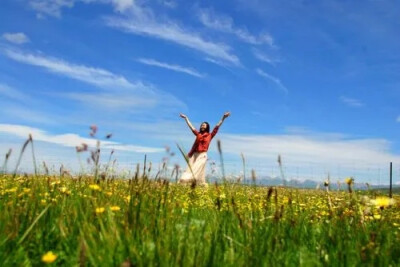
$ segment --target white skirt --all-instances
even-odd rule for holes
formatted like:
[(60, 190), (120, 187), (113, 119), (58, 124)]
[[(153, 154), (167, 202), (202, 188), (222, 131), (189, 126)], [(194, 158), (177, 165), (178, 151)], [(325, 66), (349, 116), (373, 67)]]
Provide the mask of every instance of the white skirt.
[(189, 165), (179, 180), (179, 183), (190, 183), (194, 181), (195, 180), (197, 185), (202, 185), (206, 184), (205, 178), (205, 174), (207, 158), (207, 153), (205, 152), (195, 152), (189, 159)]

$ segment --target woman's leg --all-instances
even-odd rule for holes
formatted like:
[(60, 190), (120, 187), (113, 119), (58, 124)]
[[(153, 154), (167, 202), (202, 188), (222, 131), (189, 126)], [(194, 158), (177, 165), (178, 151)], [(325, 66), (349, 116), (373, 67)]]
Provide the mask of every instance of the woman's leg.
[(197, 184), (201, 185), (206, 184), (205, 177), (206, 169), (207, 157), (207, 153), (205, 152), (203, 152), (198, 154), (197, 153), (196, 158), (194, 163), (192, 166), (193, 173), (194, 173)]
[(191, 155), (193, 156), (189, 158), (189, 160), (188, 164), (189, 164), (186, 169), (181, 176), (178, 182), (179, 183), (190, 183), (195, 179), (191, 170), (190, 169), (189, 165), (192, 166), (194, 166), (195, 160), (195, 155)]

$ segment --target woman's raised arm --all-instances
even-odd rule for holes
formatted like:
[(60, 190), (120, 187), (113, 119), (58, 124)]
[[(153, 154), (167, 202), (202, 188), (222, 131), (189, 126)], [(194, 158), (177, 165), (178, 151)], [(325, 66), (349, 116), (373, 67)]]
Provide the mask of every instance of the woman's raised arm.
[(181, 113), (180, 112), (180, 117), (185, 119), (186, 122), (188, 126), (192, 131), (193, 132), (197, 131), (196, 130), (190, 122), (187, 116)]
[(216, 126), (219, 127), (220, 127), (225, 119), (230, 116), (230, 112), (225, 112), (223, 116), (219, 122), (218, 122)]

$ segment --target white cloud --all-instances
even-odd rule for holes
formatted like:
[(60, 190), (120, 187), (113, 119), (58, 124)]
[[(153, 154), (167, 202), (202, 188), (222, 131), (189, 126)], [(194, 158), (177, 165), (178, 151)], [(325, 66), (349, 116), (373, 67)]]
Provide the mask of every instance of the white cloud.
[(288, 90), (282, 83), (279, 79), (265, 72), (260, 69), (256, 69), (256, 73), (265, 78), (271, 81), (276, 84), (279, 88), (287, 94), (288, 92)]
[(205, 76), (204, 75), (193, 69), (177, 65), (160, 62), (153, 59), (139, 58), (141, 59), (138, 59), (139, 62), (147, 65), (156, 66), (158, 67), (167, 69), (188, 74), (197, 77), (202, 78)]
[(110, 4), (114, 7), (114, 11), (119, 12), (124, 12), (128, 9), (134, 4), (134, 0), (29, 0), (29, 4), (34, 10), (38, 12), (38, 17), (41, 18), (45, 15), (50, 16), (57, 17), (61, 17), (62, 9), (65, 8), (72, 8), (77, 3), (84, 3), (89, 4), (91, 3)]
[(5, 33), (2, 35), (3, 39), (7, 40), (9, 42), (16, 44), (22, 44), (27, 43), (30, 41), (28, 37), (23, 33), (19, 32), (20, 33)]
[(18, 90), (11, 87), (7, 85), (3, 84), (0, 83), (0, 95), (2, 95), (9, 99), (21, 101), (26, 101), (30, 100), (30, 97), (27, 95), (23, 93)]
[(273, 66), (274, 66), (281, 61), (280, 60), (268, 55), (267, 55), (256, 49), (253, 49), (252, 51), (255, 57), (259, 60), (267, 63)]
[[(239, 58), (230, 52), (231, 48), (225, 44), (217, 43), (203, 39), (199, 34), (186, 29), (174, 22), (164, 17), (162, 22), (160, 17), (155, 15), (151, 9), (147, 8), (142, 8), (139, 4), (132, 0), (30, 0), (30, 6), (39, 13), (39, 17), (43, 14), (56, 17), (60, 17), (62, 8), (72, 8), (77, 2), (88, 3), (95, 3), (112, 4), (116, 12), (124, 13), (125, 17), (108, 17), (106, 20), (107, 25), (135, 34), (151, 36), (157, 38), (173, 42), (201, 52), (213, 57), (223, 60), (235, 65), (240, 65)], [(171, 4), (174, 2), (164, 2), (168, 5), (167, 3)]]
[(226, 15), (216, 14), (214, 10), (210, 9), (201, 9), (199, 12), (199, 18), (202, 24), (209, 28), (219, 31), (227, 33), (234, 34), (238, 38), (245, 42), (256, 45), (265, 44), (269, 45), (270, 47), (274, 47), (274, 41), (271, 35), (267, 33), (263, 33), (256, 36), (252, 35), (245, 27), (241, 28), (235, 27), (234, 22), (232, 18)]
[(164, 6), (168, 8), (171, 8), (172, 9), (176, 8), (178, 4), (174, 1), (170, 0), (159, 0), (160, 3)]
[(134, 0), (112, 0), (112, 4), (114, 5), (116, 11), (123, 12), (130, 8), (134, 4)]
[(155, 15), (151, 9), (147, 8), (143, 8), (138, 5), (133, 5), (126, 14), (126, 17), (110, 17), (106, 18), (107, 25), (133, 34), (149, 36), (169, 41), (201, 52), (211, 57), (228, 62), (235, 65), (239, 65), (240, 63), (239, 58), (230, 52), (231, 48), (225, 44), (217, 43), (203, 39), (200, 35), (181, 26), (167, 18)]
[[(85, 143), (92, 147), (95, 147), (97, 142), (95, 139), (82, 137), (76, 134), (69, 133), (56, 135), (47, 133), (46, 131), (36, 128), (26, 126), (22, 125), (6, 124), (0, 124), (0, 132), (17, 137), (24, 139), (27, 139), (30, 133), (32, 136), (34, 141), (40, 141), (59, 145), (67, 147), (74, 147), (79, 146), (83, 143)], [(134, 152), (143, 153), (154, 153), (163, 152), (165, 148), (158, 148), (141, 146), (129, 144), (122, 144), (117, 142), (109, 141), (101, 141), (102, 148), (111, 149)]]
[(346, 96), (341, 96), (340, 99), (342, 102), (349, 106), (354, 107), (360, 107), (364, 106), (364, 103), (357, 99), (345, 97)]
[(137, 111), (143, 108), (154, 108), (162, 100), (154, 96), (151, 98), (145, 95), (141, 96), (133, 95), (119, 92), (118, 94), (112, 93), (70, 93), (62, 94), (62, 96), (72, 99), (76, 101), (84, 103), (88, 105), (96, 107), (100, 107), (110, 109), (114, 111), (123, 110)]
[(10, 50), (6, 50), (5, 53), (8, 57), (19, 62), (44, 68), (49, 71), (63, 75), (73, 79), (79, 80), (96, 86), (108, 88), (114, 87), (132, 89), (139, 89), (143, 88), (143, 85), (139, 83), (135, 84), (131, 83), (124, 77), (103, 69), (84, 66), (71, 63), (55, 58), (40, 55), (36, 55)]
[(156, 89), (150, 85), (146, 85), (141, 82), (130, 82), (125, 77), (113, 73), (108, 70), (70, 63), (63, 60), (42, 55), (36, 55), (9, 50), (6, 50), (5, 53), (8, 57), (19, 62), (36, 66), (41, 67), (51, 72), (55, 73), (105, 89), (107, 91), (102, 93), (96, 92), (95, 94), (86, 92), (74, 93), (59, 93), (59, 95), (95, 106), (110, 108), (116, 110), (127, 109), (134, 111), (132, 108), (136, 108), (136, 111), (154, 107), (165, 108), (173, 107), (178, 108), (184, 108), (186, 105), (174, 96)]
[(75, 0), (33, 0), (29, 1), (30, 6), (42, 16), (42, 14), (50, 16), (59, 17), (61, 16), (61, 9), (67, 7), (65, 8), (70, 8), (74, 6)]
[[(312, 178), (310, 175), (310, 170), (314, 170), (314, 177), (326, 177), (328, 172), (342, 178), (355, 175), (357, 176), (358, 182), (368, 179), (377, 179), (380, 172), (386, 170), (389, 162), (400, 162), (400, 155), (392, 153), (390, 150), (391, 143), (384, 139), (356, 139), (338, 135), (326, 134), (328, 135), (320, 134), (315, 136), (311, 134), (279, 135), (243, 135), (221, 134), (223, 153), (234, 155), (239, 159), (240, 153), (244, 153), (248, 163), (251, 168), (262, 169), (264, 173), (271, 175), (271, 168), (278, 169), (277, 156), (281, 154), (286, 173), (288, 177), (292, 177), (296, 176), (296, 171), (301, 178)], [(261, 161), (261, 165), (256, 163)]]

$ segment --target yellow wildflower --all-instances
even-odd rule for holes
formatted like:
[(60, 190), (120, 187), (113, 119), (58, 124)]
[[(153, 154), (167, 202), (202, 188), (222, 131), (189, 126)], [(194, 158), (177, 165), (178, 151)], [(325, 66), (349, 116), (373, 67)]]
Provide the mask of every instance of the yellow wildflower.
[(99, 207), (101, 208), (96, 208), (95, 211), (97, 214), (101, 214), (102, 213), (106, 210), (105, 209), (104, 207)]
[(15, 187), (5, 190), (6, 194), (8, 191), (8, 193), (12, 193), (17, 191), (17, 187)]
[(67, 191), (67, 187), (63, 186), (64, 187), (60, 187), (59, 190), (61, 193), (66, 193)]
[(46, 253), (42, 256), (41, 260), (43, 260), (41, 261), (47, 264), (52, 263), (57, 259), (57, 255), (56, 255), (51, 251), (50, 251)]
[(89, 188), (96, 191), (101, 191), (101, 187), (99, 185), (95, 184), (91, 184), (90, 186), (89, 184)]
[(377, 220), (381, 219), (381, 215), (379, 214), (375, 214), (373, 215), (374, 219), (378, 219)]
[(118, 206), (111, 206), (110, 209), (112, 211), (119, 211), (121, 208)]
[(394, 204), (394, 199), (387, 197), (377, 197), (376, 199), (371, 201), (377, 208), (383, 209), (389, 206)]
[(349, 185), (352, 185), (354, 182), (354, 178), (352, 177), (348, 177), (345, 179), (345, 183)]

